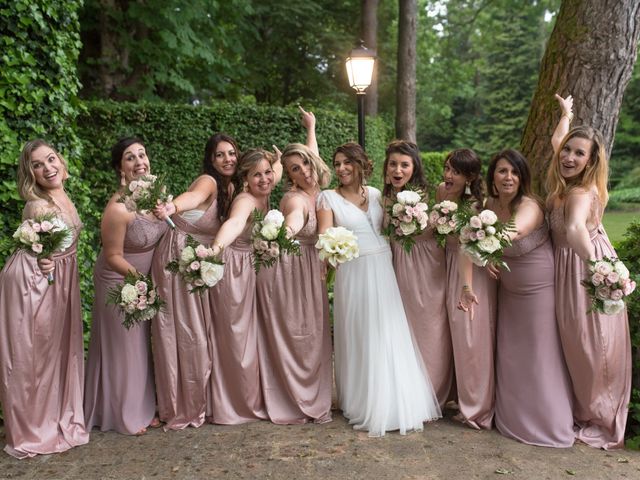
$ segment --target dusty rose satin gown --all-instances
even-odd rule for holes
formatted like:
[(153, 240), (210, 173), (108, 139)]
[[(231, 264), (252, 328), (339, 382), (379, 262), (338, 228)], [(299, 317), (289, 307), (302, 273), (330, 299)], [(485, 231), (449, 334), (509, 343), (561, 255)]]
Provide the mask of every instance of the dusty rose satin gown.
[[(87, 428), (100, 427), (101, 431), (113, 430), (125, 434), (135, 434), (148, 426), (154, 417), (156, 409), (153, 372), (150, 345), (150, 322), (142, 322), (128, 330), (122, 324), (124, 316), (116, 305), (106, 304), (107, 291), (123, 281), (123, 277), (108, 267), (103, 251), (99, 254), (94, 270), (95, 292), (90, 342), (88, 354), (84, 404)], [(149, 274), (154, 248), (168, 227), (165, 222), (151, 220), (144, 216), (137, 214), (127, 228), (124, 241), (124, 258), (141, 273)]]
[(68, 215), (61, 215), (66, 224), (75, 229), (77, 238), (69, 249), (53, 256), (55, 263), (54, 283), (50, 286), (39, 270), (36, 257), (21, 249), (11, 256), (0, 273), (0, 398), (4, 417), (5, 451), (17, 459), (65, 451), (75, 446), (86, 444), (90, 440), (85, 424), (82, 402), (84, 375), (83, 338), (78, 267), (76, 252), (78, 235), (81, 227), (80, 219), (75, 211)]
[(307, 203), (309, 215), (306, 224), (295, 237), (300, 243), (301, 256), (283, 256), (273, 267), (261, 269), (257, 276), (258, 337), (262, 390), (266, 409), (270, 420), (278, 424), (296, 424), (310, 422), (323, 423), (331, 420), (332, 366), (328, 299), (324, 283), (321, 278), (321, 264), (315, 244), (317, 240), (315, 206), (315, 199), (302, 192), (287, 192), (282, 199), (281, 205), (293, 195), (301, 196)]
[[(588, 265), (572, 250), (567, 241), (563, 207), (552, 209), (550, 219), (555, 255), (556, 311), (562, 345), (572, 384), (574, 397), (574, 418), (578, 427), (577, 438), (594, 447), (608, 449), (623, 448), (625, 431), (631, 387), (631, 355), (630, 336), (626, 309), (615, 315), (607, 315), (594, 312), (588, 313), (590, 302), (586, 290), (579, 282), (588, 277)], [(602, 208), (598, 197), (593, 193), (590, 217), (597, 227), (590, 231), (590, 237), (597, 258), (617, 256), (601, 224)]]
[(504, 258), (511, 271), (502, 270), (498, 295), (498, 306), (496, 360), (496, 393), (495, 416), (496, 428), (504, 435), (529, 444), (551, 447), (569, 447), (573, 445), (574, 439), (570, 381), (562, 352), (555, 313), (554, 256), (547, 225), (545, 221), (540, 227), (525, 237), (514, 241), (512, 246), (504, 250)]
[(253, 223), (249, 221), (241, 235), (230, 245), (223, 252), (224, 274), (220, 282), (210, 290), (210, 297), (213, 321), (208, 333), (212, 362), (212, 373), (210, 378), (207, 405), (207, 413), (208, 421), (220, 424), (239, 424), (267, 418), (261, 391), (257, 333), (258, 329), (256, 301), (256, 276), (252, 263), (250, 235)]
[(159, 417), (165, 424), (164, 429), (181, 429), (189, 426), (198, 427), (205, 422), (207, 388), (211, 371), (211, 361), (208, 344), (207, 330), (211, 323), (211, 308), (208, 292), (191, 294), (181, 277), (165, 270), (166, 264), (179, 257), (186, 243), (186, 234), (205, 245), (210, 245), (220, 225), (217, 213), (217, 202), (215, 199), (206, 211), (191, 210), (172, 217), (177, 229), (168, 230), (155, 250), (151, 270), (159, 294), (166, 302), (165, 308), (152, 320), (151, 327), (155, 380)]
[(464, 312), (457, 307), (462, 286), (458, 271), (458, 254), (459, 246), (457, 237), (448, 237), (446, 247), (447, 277), (447, 309), (453, 348), (458, 403), (460, 411), (457, 418), (474, 429), (491, 429), (494, 415), (495, 389), (494, 361), (497, 306), (497, 283), (490, 278), (485, 268), (473, 266), (473, 290), (479, 300), (479, 305), (474, 305), (474, 316), (472, 320), (470, 312)]
[(446, 267), (445, 250), (439, 247), (431, 231), (427, 230), (416, 238), (416, 243), (408, 254), (400, 244), (395, 242), (391, 243), (394, 267), (403, 302), (406, 315), (428, 372), (441, 409), (450, 398), (454, 384), (453, 356), (450, 330), (448, 321), (446, 303)]

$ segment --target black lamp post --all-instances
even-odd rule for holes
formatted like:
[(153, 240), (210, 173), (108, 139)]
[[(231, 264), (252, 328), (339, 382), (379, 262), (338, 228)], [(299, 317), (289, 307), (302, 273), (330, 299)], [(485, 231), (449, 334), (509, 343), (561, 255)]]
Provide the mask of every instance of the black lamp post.
[(365, 128), (364, 105), (365, 91), (371, 84), (374, 65), (376, 56), (376, 52), (365, 47), (363, 42), (360, 40), (360, 46), (351, 51), (346, 61), (347, 72), (350, 86), (356, 90), (357, 96), (358, 118), (358, 143), (365, 149)]

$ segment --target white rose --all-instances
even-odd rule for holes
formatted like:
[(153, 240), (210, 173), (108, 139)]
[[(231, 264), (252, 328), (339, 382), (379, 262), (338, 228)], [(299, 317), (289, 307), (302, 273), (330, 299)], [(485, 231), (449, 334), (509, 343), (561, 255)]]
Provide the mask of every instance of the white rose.
[(482, 210), (478, 216), (484, 225), (491, 225), (495, 224), (497, 220), (497, 216), (496, 215), (493, 211), (489, 210)]
[(621, 311), (624, 307), (624, 302), (621, 300), (603, 300), (603, 309), (605, 314), (612, 315), (616, 314)]
[(280, 211), (276, 210), (270, 210), (266, 215), (264, 219), (264, 223), (267, 224), (275, 224), (278, 228), (282, 226), (284, 222), (284, 216)]
[(392, 208), (392, 215), (395, 217), (401, 215), (404, 210), (404, 206), (403, 205), (399, 203), (395, 203)]
[(195, 251), (192, 246), (188, 246), (183, 249), (181, 253), (180, 258), (183, 263), (189, 263), (196, 259)]
[(615, 272), (619, 275), (620, 279), (625, 280), (629, 278), (629, 271), (625, 265), (621, 261), (617, 261), (616, 263), (615, 261), (614, 268)]
[(469, 221), (470, 226), (476, 229), (478, 229), (482, 227), (482, 221), (479, 216), (474, 215), (474, 216), (471, 217)]
[(280, 228), (281, 227), (274, 223), (265, 223), (262, 227), (260, 231), (261, 236), (268, 240), (274, 240), (277, 238)]
[(495, 227), (491, 226), (487, 226), (485, 229), (486, 234), (490, 236), (495, 234), (496, 232), (496, 231)]
[(408, 190), (397, 193), (397, 198), (398, 202), (404, 205), (414, 205), (418, 203), (421, 199), (420, 195), (416, 192)]
[(454, 212), (458, 209), (458, 205), (454, 202), (446, 200), (438, 204), (440, 205), (440, 209), (445, 208), (450, 212)]
[(492, 253), (500, 249), (500, 243), (498, 239), (494, 236), (490, 236), (482, 239), (477, 242), (478, 248), (483, 251), (488, 253)]
[(406, 223), (404, 223), (404, 222), (400, 224), (400, 228), (404, 236), (407, 236), (413, 234), (416, 230), (416, 226), (414, 222)]
[(35, 242), (39, 241), (40, 237), (33, 229), (29, 223), (25, 221), (16, 231), (13, 236), (13, 238), (18, 239), (22, 243), (29, 245)]
[(137, 299), (138, 295), (137, 290), (134, 285), (129, 284), (125, 284), (121, 291), (121, 297), (123, 302), (128, 304)]
[(204, 261), (201, 261), (200, 276), (207, 286), (211, 287), (217, 284), (221, 279), (223, 275), (224, 269), (223, 265), (216, 264)]
[(447, 234), (451, 233), (452, 229), (448, 224), (449, 223), (444, 223), (446, 224), (438, 225), (436, 226), (438, 233), (446, 235)]

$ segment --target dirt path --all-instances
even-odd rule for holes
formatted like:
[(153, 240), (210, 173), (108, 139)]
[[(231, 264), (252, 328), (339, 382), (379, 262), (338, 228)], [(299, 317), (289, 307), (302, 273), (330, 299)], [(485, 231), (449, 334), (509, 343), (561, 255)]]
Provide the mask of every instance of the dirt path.
[(278, 426), (263, 422), (231, 427), (206, 425), (200, 428), (165, 433), (161, 430), (153, 430), (141, 437), (128, 437), (113, 433), (93, 433), (89, 444), (59, 455), (39, 456), (29, 460), (18, 461), (3, 453), (0, 457), (0, 478), (15, 479), (261, 479), (440, 479), (444, 480), (471, 479), (640, 479), (640, 452), (628, 451), (606, 452), (579, 445), (569, 449), (553, 449), (528, 446), (505, 438), (494, 432), (476, 432), (446, 419), (427, 426), (424, 432), (402, 436), (392, 433), (383, 438), (369, 438), (363, 433), (353, 431), (340, 414), (334, 414), (334, 422), (322, 425)]

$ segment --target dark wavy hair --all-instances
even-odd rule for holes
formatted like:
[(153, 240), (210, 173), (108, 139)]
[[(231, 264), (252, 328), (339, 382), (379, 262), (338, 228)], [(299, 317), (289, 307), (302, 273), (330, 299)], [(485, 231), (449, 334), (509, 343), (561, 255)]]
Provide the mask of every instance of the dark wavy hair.
[(215, 155), (218, 144), (222, 142), (226, 142), (232, 145), (236, 152), (236, 157), (239, 161), (240, 156), (240, 152), (235, 139), (228, 135), (223, 133), (216, 133), (209, 138), (205, 146), (203, 162), (203, 173), (209, 175), (215, 179), (217, 187), (217, 194), (218, 212), (220, 219), (225, 219), (228, 213), (232, 200), (232, 195), (229, 194), (228, 187), (231, 182), (234, 187), (234, 193), (240, 192), (242, 183), (239, 177), (235, 174), (231, 177), (226, 177), (216, 170), (214, 166)]
[(494, 185), (494, 176), (497, 164), (502, 159), (508, 162), (515, 169), (516, 175), (519, 179), (519, 187), (515, 197), (510, 203), (509, 207), (512, 212), (516, 209), (524, 196), (532, 197), (538, 201), (540, 200), (532, 193), (531, 186), (531, 172), (527, 160), (519, 151), (512, 149), (506, 149), (495, 154), (492, 158), (487, 171), (486, 181), (487, 185), (488, 195), (493, 198), (497, 198), (498, 194)]
[(391, 196), (393, 192), (393, 187), (391, 183), (386, 181), (386, 174), (390, 157), (394, 153), (405, 155), (411, 157), (413, 164), (413, 173), (407, 184), (414, 186), (420, 189), (426, 194), (428, 191), (428, 183), (425, 177), (423, 164), (418, 147), (415, 143), (402, 140), (393, 140), (387, 147), (385, 153), (385, 159), (382, 171), (384, 184), (383, 195), (387, 197)]
[(121, 173), (122, 158), (125, 151), (128, 147), (136, 143), (140, 144), (147, 149), (142, 139), (138, 137), (125, 137), (120, 139), (112, 146), (111, 151), (111, 165), (115, 172), (119, 181)]
[(462, 193), (461, 200), (470, 200), (473, 198), (481, 207), (484, 202), (484, 189), (483, 180), (481, 176), (481, 161), (477, 154), (472, 150), (467, 148), (462, 148), (451, 151), (447, 156), (444, 164), (448, 161), (452, 167), (466, 177), (470, 183), (469, 185), (471, 194)]

